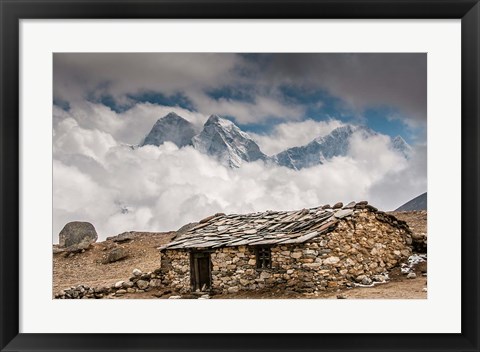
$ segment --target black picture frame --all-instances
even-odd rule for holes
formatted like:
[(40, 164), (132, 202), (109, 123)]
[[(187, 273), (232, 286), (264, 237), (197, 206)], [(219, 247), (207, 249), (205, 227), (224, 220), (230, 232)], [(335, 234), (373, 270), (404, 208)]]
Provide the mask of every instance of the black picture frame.
[[(339, 350), (346, 351), (380, 350), (385, 351), (479, 351), (479, 252), (479, 168), (480, 132), (479, 128), (480, 6), (477, 0), (275, 0), (242, 1), (212, 0), (111, 0), (90, 1), (86, 0), (0, 0), (1, 43), (0, 146), (1, 163), (0, 180), (1, 203), (0, 208), (1, 291), (0, 302), (0, 346), (2, 351), (101, 351), (106, 350), (131, 351), (254, 351), (272, 350), (287, 351)], [(462, 267), (461, 319), (462, 332), (457, 334), (241, 334), (104, 334), (19, 334), (19, 81), (19, 19), (70, 19), (90, 18), (94, 19), (209, 18), (273, 19), (278, 18), (359, 18), (382, 19), (415, 18), (434, 19), (461, 19), (462, 133), (461, 187), (462, 223), (461, 263)]]

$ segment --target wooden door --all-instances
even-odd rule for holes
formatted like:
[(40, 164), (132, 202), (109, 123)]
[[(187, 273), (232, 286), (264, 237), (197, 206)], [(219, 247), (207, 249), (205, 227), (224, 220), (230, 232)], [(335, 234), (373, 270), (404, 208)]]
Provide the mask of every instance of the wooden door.
[(191, 260), (191, 270), (192, 286), (194, 292), (198, 290), (203, 291), (209, 290), (211, 286), (211, 268), (210, 253), (206, 252), (193, 252)]

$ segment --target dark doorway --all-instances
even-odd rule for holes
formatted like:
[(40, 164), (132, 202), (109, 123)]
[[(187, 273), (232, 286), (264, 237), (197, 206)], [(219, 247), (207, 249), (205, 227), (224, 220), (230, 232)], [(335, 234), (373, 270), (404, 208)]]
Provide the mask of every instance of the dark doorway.
[(211, 285), (211, 268), (210, 253), (206, 252), (191, 252), (191, 280), (193, 291), (197, 291), (198, 290), (202, 291), (206, 291), (210, 289)]

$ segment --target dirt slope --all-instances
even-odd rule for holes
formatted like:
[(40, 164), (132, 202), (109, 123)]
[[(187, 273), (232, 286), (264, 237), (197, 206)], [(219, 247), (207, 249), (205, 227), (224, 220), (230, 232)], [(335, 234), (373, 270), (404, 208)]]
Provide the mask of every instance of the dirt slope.
[[(95, 243), (92, 249), (67, 257), (63, 253), (53, 254), (53, 292), (79, 284), (86, 284), (93, 287), (103, 284), (111, 284), (117, 281), (128, 279), (131, 275), (133, 269), (137, 268), (145, 272), (154, 270), (158, 268), (160, 257), (157, 248), (163, 244), (169, 242), (174, 236), (175, 232), (161, 233), (155, 233), (135, 232), (133, 240), (128, 243), (123, 243), (117, 244), (111, 240)], [(128, 257), (119, 261), (107, 264), (101, 264), (104, 258), (110, 250), (117, 246), (126, 248), (129, 253)]]

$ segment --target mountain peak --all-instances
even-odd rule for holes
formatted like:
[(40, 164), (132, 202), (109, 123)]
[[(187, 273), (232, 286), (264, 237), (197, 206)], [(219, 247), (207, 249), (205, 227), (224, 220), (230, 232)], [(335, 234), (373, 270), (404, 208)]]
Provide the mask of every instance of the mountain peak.
[(211, 115), (208, 119), (204, 125), (204, 126), (213, 125), (217, 125), (222, 128), (222, 129), (231, 131), (232, 129), (236, 129), (241, 133), (245, 134), (245, 132), (241, 131), (242, 130), (231, 121), (225, 118), (223, 118), (218, 115)]
[[(353, 135), (357, 133), (361, 134), (363, 138), (368, 138), (379, 134), (366, 126), (346, 124), (335, 129), (328, 134), (324, 136), (317, 137), (311, 142), (303, 146), (290, 148), (272, 157), (280, 165), (288, 167), (297, 170), (314, 166), (325, 163), (325, 161), (337, 156), (346, 156), (350, 147), (350, 140)], [(404, 141), (402, 137), (398, 136), (392, 140), (392, 149), (401, 152), (404, 157), (408, 158), (412, 148)]]
[(205, 125), (213, 124), (218, 123), (220, 119), (222, 119), (219, 115), (213, 114), (211, 115), (210, 115), (208, 119), (205, 123)]
[(328, 134), (324, 136), (317, 137), (311, 142), (306, 145), (298, 147), (290, 148), (274, 156), (279, 165), (285, 166), (297, 170), (322, 164), (327, 160), (337, 156), (342, 156), (347, 154), (351, 136), (357, 131), (364, 131), (367, 135), (374, 132), (362, 126), (353, 125), (349, 124), (345, 124), (335, 129)]
[(169, 120), (179, 119), (186, 120), (184, 119), (180, 116), (174, 112), (169, 112), (168, 114), (158, 120), (164, 119)]
[(243, 131), (231, 121), (216, 115), (211, 115), (204, 125), (202, 132), (193, 138), (192, 141), (194, 148), (203, 153), (213, 156), (224, 165), (232, 167), (238, 167), (244, 162), (254, 161), (259, 159), (263, 160), (267, 159), (266, 155), (261, 152), (257, 144), (252, 140), (248, 134)]
[(396, 211), (410, 211), (423, 210), (427, 210), (427, 192), (424, 193), (412, 199), (401, 206), (398, 208), (394, 210)]
[(392, 141), (392, 145), (393, 149), (398, 151), (403, 154), (406, 158), (409, 158), (412, 152), (412, 147), (399, 135), (397, 135)]
[(191, 140), (196, 133), (194, 125), (172, 111), (165, 116), (157, 120), (151, 130), (147, 135), (141, 145), (152, 145), (159, 146), (167, 141), (172, 142), (179, 147), (183, 147), (187, 145), (191, 145)]

